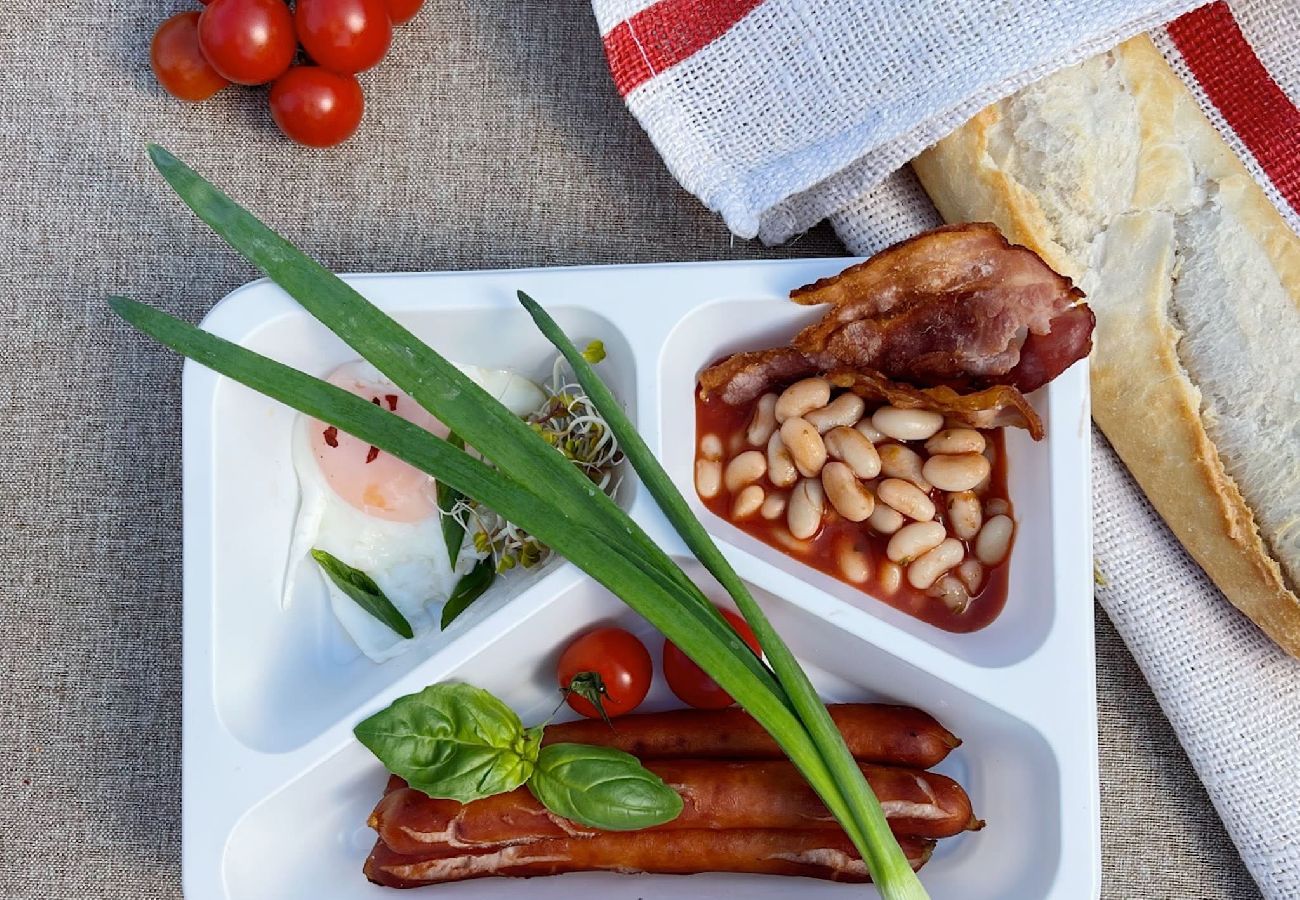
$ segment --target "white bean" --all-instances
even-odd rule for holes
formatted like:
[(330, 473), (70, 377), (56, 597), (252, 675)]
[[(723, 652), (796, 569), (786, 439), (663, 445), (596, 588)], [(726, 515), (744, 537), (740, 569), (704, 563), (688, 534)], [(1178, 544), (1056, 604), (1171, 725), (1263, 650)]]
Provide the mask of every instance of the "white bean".
[(799, 477), (793, 458), (784, 443), (779, 431), (774, 431), (768, 441), (766, 454), (768, 470), (768, 478), (776, 487), (791, 487)]
[(984, 583), (984, 568), (976, 558), (968, 557), (957, 567), (957, 576), (965, 586), (971, 595), (978, 593)]
[(907, 568), (907, 575), (909, 583), (918, 590), (925, 590), (935, 583), (941, 576), (960, 563), (964, 555), (964, 549), (960, 541), (953, 538), (948, 538), (912, 562)]
[(776, 430), (777, 424), (775, 416), (775, 408), (777, 400), (777, 395), (773, 393), (768, 393), (760, 397), (757, 403), (746, 432), (746, 437), (749, 444), (755, 447), (761, 447), (765, 446), (772, 433)]
[(956, 613), (964, 612), (969, 604), (971, 597), (966, 587), (961, 580), (951, 575), (945, 575), (928, 590), (927, 594), (940, 600), (952, 611)]
[(938, 454), (979, 453), (985, 449), (986, 441), (982, 434), (977, 430), (968, 428), (945, 428), (926, 441), (925, 450), (932, 455)]
[(890, 560), (905, 565), (941, 544), (947, 537), (947, 533), (942, 524), (932, 521), (914, 522), (904, 526), (892, 536), (886, 547), (886, 555)]
[(881, 464), (881, 473), (888, 477), (904, 479), (916, 485), (922, 491), (928, 493), (931, 487), (924, 474), (924, 461), (920, 455), (902, 444), (888, 443), (880, 445), (877, 449)]
[(700, 459), (695, 464), (695, 482), (697, 493), (704, 499), (712, 499), (720, 492), (722, 481), (722, 464), (717, 460)]
[(775, 419), (779, 424), (792, 417), (801, 416), (805, 413), (826, 406), (830, 398), (831, 386), (824, 378), (814, 377), (799, 381), (785, 389), (779, 397), (774, 408)]
[(875, 446), (858, 431), (853, 428), (840, 426), (832, 429), (824, 435), (823, 440), (829, 455), (833, 458), (847, 463), (858, 477), (865, 480), (874, 478), (881, 473), (881, 459)]
[(983, 520), (980, 502), (974, 493), (967, 491), (951, 493), (947, 496), (946, 505), (948, 524), (955, 536), (964, 541), (970, 541), (979, 533)]
[(862, 398), (851, 392), (841, 394), (824, 407), (807, 412), (803, 417), (820, 432), (824, 434), (832, 428), (843, 426), (852, 426), (861, 419), (865, 408), (865, 403)]
[(705, 435), (700, 442), (700, 455), (703, 459), (710, 460), (721, 460), (723, 453), (723, 448), (721, 438), (716, 434), (711, 433)]
[(881, 565), (879, 572), (879, 581), (880, 587), (885, 594), (894, 594), (900, 587), (903, 573), (901, 567), (892, 562), (886, 562)]
[(764, 520), (772, 521), (777, 519), (784, 515), (788, 498), (786, 494), (781, 492), (774, 492), (767, 495), (760, 509), (760, 515)]
[(852, 541), (843, 541), (840, 546), (838, 552), (838, 563), (841, 572), (848, 581), (860, 584), (866, 582), (870, 575), (870, 565), (867, 555), (855, 547)]
[(755, 450), (749, 450), (739, 454), (728, 463), (724, 476), (724, 483), (728, 492), (735, 493), (744, 486), (757, 481), (766, 473), (768, 466), (766, 457), (762, 452)]
[(1005, 515), (998, 515), (989, 519), (981, 529), (975, 543), (975, 553), (979, 561), (989, 566), (995, 566), (1002, 562), (1009, 552), (1015, 527), (1012, 519)]
[(871, 493), (859, 482), (852, 469), (844, 463), (836, 461), (827, 463), (822, 469), (821, 478), (825, 494), (833, 507), (844, 518), (852, 522), (860, 522), (866, 520), (874, 510), (875, 500)]
[(825, 497), (820, 480), (812, 478), (804, 478), (793, 490), (787, 505), (787, 524), (792, 535), (798, 539), (809, 539), (820, 529), (825, 507)]
[(984, 512), (986, 516), (991, 517), (999, 515), (1009, 515), (1011, 511), (1010, 505), (1004, 498), (989, 498), (984, 505)]
[(784, 527), (773, 528), (773, 534), (779, 543), (790, 553), (801, 556), (809, 554), (814, 546), (811, 541), (797, 539)]
[(860, 420), (854, 427), (857, 431), (873, 443), (879, 443), (886, 439), (885, 435), (875, 428), (869, 416)]
[(821, 436), (815, 428), (799, 415), (785, 419), (780, 428), (781, 439), (789, 451), (801, 475), (810, 478), (819, 474), (827, 459), (827, 451)]
[(765, 493), (762, 487), (756, 484), (750, 484), (742, 489), (736, 496), (732, 508), (732, 520), (741, 520), (751, 516), (760, 509), (765, 501)]
[(883, 503), (877, 503), (868, 521), (871, 528), (883, 535), (895, 534), (903, 526), (906, 521), (905, 517), (895, 509)]
[(886, 405), (881, 407), (874, 412), (871, 419), (873, 425), (880, 433), (898, 440), (925, 440), (937, 433), (944, 424), (944, 419), (941, 414), (926, 410), (914, 409), (904, 409)]
[(888, 478), (881, 482), (877, 490), (877, 498), (895, 509), (902, 514), (918, 521), (927, 521), (933, 519), (936, 511), (933, 503), (928, 496), (912, 483), (894, 478)]
[(924, 478), (936, 487), (945, 491), (956, 492), (972, 490), (988, 476), (990, 469), (990, 464), (984, 456), (978, 453), (943, 454), (930, 457), (923, 465), (922, 472)]

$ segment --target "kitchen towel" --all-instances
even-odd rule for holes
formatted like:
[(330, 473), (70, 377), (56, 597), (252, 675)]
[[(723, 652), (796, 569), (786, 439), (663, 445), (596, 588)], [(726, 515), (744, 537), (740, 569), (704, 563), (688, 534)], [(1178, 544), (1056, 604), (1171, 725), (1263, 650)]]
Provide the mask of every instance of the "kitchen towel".
[[(941, 221), (904, 163), (989, 103), (1146, 30), (1288, 222), (1300, 231), (1300, 5), (1294, 0), (1241, 0), (1208, 4), (1151, 0), (1024, 0), (1020, 2), (941, 0), (593, 0), (614, 83), (678, 179), (741, 236), (783, 242), (827, 218), (852, 252), (866, 254)], [(1300, 663), (1286, 656), (1231, 606), (1179, 546), (1103, 439), (1096, 437), (1093, 475), (1097, 565), (1105, 580), (1096, 593), (1147, 677), (1248, 867), (1267, 898), (1300, 898), (1300, 756)]]

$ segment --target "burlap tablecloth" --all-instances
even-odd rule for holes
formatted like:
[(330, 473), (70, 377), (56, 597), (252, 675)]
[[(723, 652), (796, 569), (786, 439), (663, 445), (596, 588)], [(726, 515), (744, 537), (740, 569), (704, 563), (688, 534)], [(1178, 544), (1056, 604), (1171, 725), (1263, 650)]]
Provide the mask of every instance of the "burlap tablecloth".
[[(234, 92), (198, 107), (183, 107), (160, 94), (147, 67), (147, 48), (154, 26), (184, 4), (96, 0), (57, 10), (34, 0), (16, 0), (0, 14), (0, 410), (4, 428), (0, 457), (0, 898), (179, 897), (180, 646), (179, 363), (109, 319), (102, 298), (123, 291), (193, 317), (253, 273), (180, 206), (148, 168), (143, 144), (156, 139), (194, 163), (330, 265), (342, 270), (400, 270), (840, 254), (843, 249), (823, 227), (776, 251), (733, 240), (722, 225), (675, 184), (612, 88), (587, 0), (532, 0), (495, 4), (432, 0), (416, 22), (398, 32), (394, 54), (364, 80), (370, 105), (362, 134), (341, 151), (311, 152), (286, 144), (270, 124), (261, 94)], [(1129, 655), (1102, 615), (1098, 627), (1105, 897), (1117, 898), (1250, 898), (1258, 895)]]

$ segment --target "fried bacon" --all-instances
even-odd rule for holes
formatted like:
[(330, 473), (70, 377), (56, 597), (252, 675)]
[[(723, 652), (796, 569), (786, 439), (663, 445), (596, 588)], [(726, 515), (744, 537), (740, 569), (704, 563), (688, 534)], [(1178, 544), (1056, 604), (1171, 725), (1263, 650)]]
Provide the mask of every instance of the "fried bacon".
[[(742, 708), (730, 708), (712, 711), (682, 710), (620, 716), (614, 729), (599, 720), (583, 719), (547, 726), (542, 743), (580, 743), (614, 747), (643, 759), (717, 758), (744, 759), (785, 759), (785, 755), (772, 737)], [(860, 761), (890, 765), (929, 768), (941, 762), (961, 742), (929, 714), (911, 707), (882, 704), (831, 704), (827, 708), (853, 756)]]
[[(558, 838), (477, 853), (456, 852), (413, 856), (395, 853), (380, 840), (365, 863), (364, 873), (375, 884), (402, 888), (459, 881), (486, 876), (529, 877), (584, 871), (611, 871), (624, 873), (691, 874), (702, 872), (728, 872), (799, 876), (846, 882), (869, 882), (868, 870), (844, 832), (828, 830), (801, 830), (653, 831), (607, 832), (593, 838)], [(933, 840), (906, 837), (899, 842), (914, 869), (920, 869), (933, 853)]]
[(848, 389), (867, 400), (882, 400), (898, 408), (932, 410), (974, 428), (984, 429), (1007, 426), (1026, 428), (1034, 440), (1041, 440), (1045, 433), (1042, 420), (1021, 392), (1014, 387), (999, 385), (973, 393), (961, 394), (948, 387), (919, 388), (890, 380), (877, 371), (840, 369), (827, 373), (827, 380), (834, 386)]
[(966, 392), (1006, 384), (1026, 393), (1044, 385), (1090, 351), (1093, 317), (1069, 279), (1056, 273), (1030, 249), (1008, 243), (993, 224), (976, 223), (940, 228), (902, 242), (845, 271), (791, 292), (795, 303), (829, 306), (822, 319), (802, 330), (787, 347), (737, 354), (707, 369), (699, 378), (705, 396), (717, 393), (728, 404), (744, 404), (774, 386), (818, 372), (840, 369), (875, 370), (895, 382)]
[[(732, 830), (736, 829), (839, 830), (840, 826), (795, 767), (787, 761), (647, 760), (644, 764), (683, 797), (682, 814), (655, 830)], [(563, 838), (592, 838), (602, 833), (549, 812), (526, 787), (465, 804), (453, 800), (433, 799), (395, 779), (368, 821), (390, 850), (411, 856), (445, 849), (475, 851)], [(974, 815), (968, 795), (956, 782), (942, 775), (904, 768), (866, 765), (860, 766), (879, 800), (892, 829), (899, 835), (940, 839), (983, 826)]]

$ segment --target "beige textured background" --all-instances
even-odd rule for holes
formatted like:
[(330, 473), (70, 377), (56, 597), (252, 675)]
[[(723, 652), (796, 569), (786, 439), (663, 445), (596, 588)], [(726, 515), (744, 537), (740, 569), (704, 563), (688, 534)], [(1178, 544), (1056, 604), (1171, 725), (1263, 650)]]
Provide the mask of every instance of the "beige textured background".
[[(431, 1), (417, 21), (398, 32), (394, 54), (364, 80), (371, 101), (362, 134), (341, 151), (311, 152), (286, 144), (270, 124), (260, 92), (236, 92), (187, 108), (160, 94), (146, 64), (152, 28), (182, 3), (93, 0), (69, 7), (15, 0), (0, 19), (0, 491), (0, 898), (179, 897), (180, 624), (178, 363), (108, 319), (102, 298), (122, 291), (194, 317), (253, 274), (175, 201), (147, 167), (144, 142), (163, 142), (333, 267), (348, 270), (398, 270), (837, 254), (843, 251), (825, 228), (776, 251), (738, 242), (671, 180), (609, 84), (589, 10), (582, 0)], [(1103, 618), (1098, 627), (1105, 887), (1107, 898), (1252, 898), (1258, 896), (1130, 657)]]

